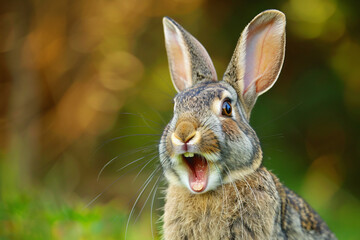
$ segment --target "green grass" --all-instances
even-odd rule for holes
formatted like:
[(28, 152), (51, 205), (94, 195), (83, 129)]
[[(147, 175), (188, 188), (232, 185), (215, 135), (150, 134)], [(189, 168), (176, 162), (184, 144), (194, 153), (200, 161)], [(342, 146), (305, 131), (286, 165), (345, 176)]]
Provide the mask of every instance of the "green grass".
[[(32, 194), (18, 194), (10, 198), (6, 197), (0, 206), (0, 239), (65, 239), (69, 240), (76, 239), (125, 239), (125, 230), (128, 218), (127, 213), (113, 202), (103, 205), (96, 205), (87, 208), (84, 203), (80, 202), (69, 204), (63, 202), (59, 204), (61, 197), (57, 199), (39, 194), (34, 193)], [(149, 214), (145, 212), (137, 223), (130, 222), (126, 239), (152, 239), (150, 227), (150, 218)]]

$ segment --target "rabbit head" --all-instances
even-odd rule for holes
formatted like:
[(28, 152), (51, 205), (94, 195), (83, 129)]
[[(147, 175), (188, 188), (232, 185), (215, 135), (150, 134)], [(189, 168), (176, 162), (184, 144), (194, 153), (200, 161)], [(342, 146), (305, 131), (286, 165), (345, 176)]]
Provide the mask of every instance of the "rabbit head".
[(174, 116), (164, 130), (159, 147), (160, 159), (166, 178), (170, 183), (184, 186), (194, 193), (202, 193), (215, 189), (220, 185), (237, 180), (255, 171), (262, 164), (262, 152), (258, 137), (249, 124), (250, 114), (258, 96), (270, 89), (277, 79), (283, 64), (285, 47), (285, 17), (282, 12), (275, 10), (267, 10), (256, 16), (246, 27), (240, 37), (233, 55), (222, 80), (218, 81), (214, 66), (206, 50), (196, 39), (173, 20), (166, 17), (163, 20), (166, 46), (172, 82), (178, 93), (174, 99)]

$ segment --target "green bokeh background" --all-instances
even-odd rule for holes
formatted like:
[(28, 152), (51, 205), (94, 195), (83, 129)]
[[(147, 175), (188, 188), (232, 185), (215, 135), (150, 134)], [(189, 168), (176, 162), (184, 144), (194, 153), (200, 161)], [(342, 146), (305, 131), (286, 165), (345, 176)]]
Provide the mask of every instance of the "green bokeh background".
[[(278, 81), (271, 90), (259, 98), (251, 118), (251, 123), (260, 138), (264, 152), (264, 165), (271, 170), (289, 187), (305, 198), (320, 214), (340, 239), (360, 239), (359, 165), (360, 153), (360, 19), (358, 2), (349, 0), (218, 1), (212, 0), (132, 0), (24, 1), (16, 0), (0, 4), (0, 239), (125, 239), (125, 232), (128, 224), (126, 239), (159, 239), (163, 201), (164, 182), (159, 171), (151, 175), (158, 167), (157, 146), (163, 127), (171, 117), (175, 91), (172, 86), (168, 69), (161, 20), (164, 15), (172, 17), (191, 33), (205, 46), (213, 60), (220, 79), (225, 70), (243, 28), (258, 12), (273, 8), (283, 11), (287, 17), (287, 43), (284, 67)], [(143, 184), (149, 183), (139, 198)], [(143, 157), (131, 165), (126, 164)]]

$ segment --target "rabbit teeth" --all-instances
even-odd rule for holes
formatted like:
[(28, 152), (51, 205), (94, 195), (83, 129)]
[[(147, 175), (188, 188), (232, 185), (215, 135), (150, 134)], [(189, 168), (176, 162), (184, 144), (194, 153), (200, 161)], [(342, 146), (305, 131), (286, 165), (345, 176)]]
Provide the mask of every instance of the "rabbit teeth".
[(204, 183), (200, 182), (196, 182), (191, 185), (191, 186), (194, 191), (200, 191), (204, 189)]
[(194, 153), (187, 152), (183, 154), (185, 158), (186, 157), (189, 158), (190, 157), (194, 157)]

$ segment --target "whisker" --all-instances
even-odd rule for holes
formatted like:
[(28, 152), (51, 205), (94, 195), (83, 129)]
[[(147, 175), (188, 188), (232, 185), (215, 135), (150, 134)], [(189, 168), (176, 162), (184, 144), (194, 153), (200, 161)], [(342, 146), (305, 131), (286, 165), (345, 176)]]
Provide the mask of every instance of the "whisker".
[(163, 127), (162, 125), (156, 122), (151, 120), (144, 117), (143, 114), (140, 114), (140, 116), (145, 124), (146, 125), (151, 129), (155, 131), (155, 132), (159, 132), (151, 126), (149, 124), (147, 121), (150, 121), (157, 124), (159, 127)]
[[(148, 126), (140, 125), (136, 125), (132, 126), (129, 126), (116, 128), (115, 127), (113, 131), (117, 131), (133, 128), (149, 128)], [(153, 130), (152, 128), (149, 129)]]
[[(152, 238), (154, 239), (153, 223), (152, 221), (153, 219), (152, 214), (153, 216), (153, 208), (155, 197), (160, 183), (160, 181), (157, 185), (152, 197), (151, 206), (150, 212), (151, 228)], [(161, 173), (160, 177), (164, 176)]]
[(286, 115), (297, 108), (301, 105), (303, 104), (301, 102), (296, 105), (290, 108), (290, 109), (279, 115), (275, 118), (257, 127), (256, 128), (256, 129), (260, 129), (263, 128), (268, 125), (280, 119), (284, 116)]
[[(261, 145), (264, 146), (264, 150), (266, 146), (266, 149), (271, 149), (277, 152), (283, 153), (284, 151), (284, 150), (274, 147), (270, 147), (273, 145), (264, 143)], [(266, 160), (265, 158), (264, 161)]]
[(284, 134), (280, 133), (279, 134), (275, 134), (262, 136), (259, 136), (260, 139), (271, 138), (277, 137), (280, 138), (284, 138)]
[(148, 122), (147, 124), (146, 120), (158, 125), (159, 127), (163, 127), (163, 125), (155, 121), (150, 119), (143, 116), (143, 114), (137, 113), (130, 113), (126, 112), (124, 113), (120, 113), (118, 114), (125, 115), (130, 115), (139, 117), (143, 120), (146, 125), (152, 129), (152, 127), (148, 125)]
[(113, 158), (104, 165), (99, 172), (97, 178), (97, 182), (99, 182), (100, 177), (105, 168), (116, 159), (121, 156), (118, 156), (120, 155), (117, 156)]
[[(105, 188), (105, 190), (100, 193), (85, 206), (85, 208), (89, 207), (92, 203), (96, 201), (99, 197), (109, 190), (110, 187), (112, 186), (121, 179), (121, 177), (126, 174), (124, 173), (120, 175), (114, 180), (114, 181)], [(140, 163), (131, 168), (129, 171), (133, 170), (142, 165), (146, 163), (147, 162), (140, 162)], [(117, 172), (121, 171), (121, 170), (130, 165), (134, 163), (135, 163), (136, 160), (131, 163), (130, 163), (123, 167), (117, 170)]]
[(159, 180), (161, 176), (161, 174), (157, 179), (152, 188), (150, 191), (150, 192), (143, 205), (134, 221), (134, 223), (136, 223), (144, 208), (147, 202), (155, 188), (156, 187)]
[[(97, 180), (98, 182), (102, 173), (109, 164), (112, 163), (112, 162), (120, 157), (128, 156), (129, 155), (133, 153), (130, 153), (128, 154), (123, 154), (117, 155), (117, 156), (113, 158), (104, 165), (101, 169), (97, 177)], [(143, 157), (139, 158), (132, 162), (137, 162), (137, 161), (142, 159), (153, 154), (150, 154), (152, 153), (148, 154)], [(141, 152), (142, 150), (146, 150), (148, 148), (143, 148), (145, 149), (138, 149), (137, 151), (133, 152), (134, 153)], [(126, 164), (124, 167), (120, 168), (121, 169), (116, 171), (120, 171), (122, 169), (132, 164), (130, 163), (131, 164)]]
[[(145, 146), (137, 148), (131, 151), (125, 152), (127, 153), (120, 154), (116, 156), (109, 161), (103, 166), (99, 172), (98, 176), (97, 177), (97, 181), (99, 181), (101, 175), (105, 168), (115, 160), (121, 157), (127, 156), (135, 153), (147, 150), (152, 148), (153, 145), (147, 145), (149, 146)], [(142, 158), (144, 158), (152, 154), (147, 154), (147, 155)], [(138, 159), (134, 161), (137, 162), (135, 161), (140, 160)], [(129, 165), (128, 163), (125, 167)], [(123, 169), (122, 167), (121, 169)]]
[(127, 234), (129, 223), (134, 211), (135, 207), (143, 193), (152, 179), (156, 173), (157, 172), (158, 172), (160, 168), (159, 167), (153, 171), (143, 185), (142, 189), (135, 202), (130, 212), (126, 226), (125, 235), (125, 240), (126, 240), (127, 236)]
[[(150, 174), (150, 175), (145, 182), (144, 182), (136, 193), (137, 196), (141, 190), (144, 186), (145, 184), (146, 186), (146, 184), (149, 179), (149, 177), (153, 174)], [(159, 165), (151, 172), (154, 173), (154, 171), (158, 171), (157, 172), (161, 169), (161, 165)]]
[(104, 190), (91, 200), (84, 208), (87, 208), (93, 203), (101, 196), (111, 188), (109, 187), (112, 187), (115, 183), (119, 181), (124, 174), (121, 174), (121, 175), (117, 177), (114, 181), (105, 188), (105, 190)]
[[(146, 156), (141, 157), (133, 161), (118, 169), (115, 171), (119, 172), (124, 169), (130, 165), (132, 165), (132, 164), (137, 162), (151, 155), (156, 154), (156, 152), (155, 152), (151, 154), (149, 154)], [(145, 164), (144, 162), (143, 164)]]
[(145, 168), (149, 163), (158, 157), (158, 155), (157, 155), (153, 157), (149, 160), (148, 161), (140, 170), (136, 176), (135, 177), (133, 181), (134, 183), (135, 181), (140, 174)]
[(162, 135), (163, 134), (128, 134), (130, 135), (125, 135), (117, 137), (115, 137), (111, 139), (107, 140), (103, 143), (97, 148), (95, 149), (95, 153), (97, 152), (106, 145), (114, 141), (129, 137), (142, 136), (156, 136), (158, 137)]
[[(174, 96), (175, 92), (173, 90), (173, 84), (172, 86), (171, 81), (169, 81), (167, 77), (162, 76), (158, 74), (155, 74), (158, 79), (162, 82), (167, 84), (168, 91), (161, 90), (157, 90), (157, 94), (159, 94), (161, 96), (165, 96), (167, 98), (166, 101), (173, 103)], [(148, 94), (150, 93), (146, 93), (144, 94)], [(153, 93), (150, 94), (153, 95)], [(169, 92), (170, 90), (170, 94)]]
[[(156, 113), (159, 117), (163, 124), (165, 125), (169, 122), (167, 121), (165, 121), (165, 120), (161, 114), (158, 112), (160, 111), (158, 111), (154, 108), (150, 106), (150, 109)], [(162, 127), (164, 127), (163, 125)]]

